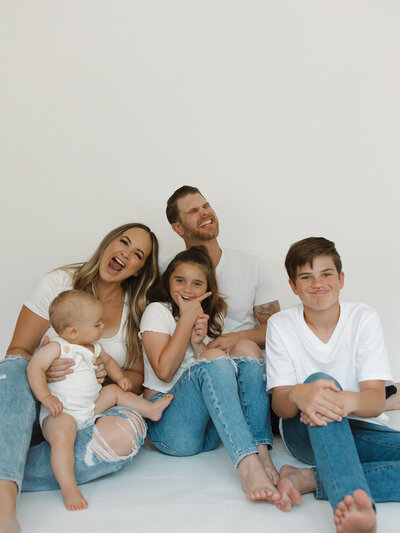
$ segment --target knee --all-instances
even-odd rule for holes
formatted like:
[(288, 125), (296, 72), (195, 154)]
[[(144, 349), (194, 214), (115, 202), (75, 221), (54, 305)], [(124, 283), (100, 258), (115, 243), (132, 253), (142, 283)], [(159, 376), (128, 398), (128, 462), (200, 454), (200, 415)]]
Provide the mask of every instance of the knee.
[(201, 354), (200, 359), (201, 360), (205, 360), (209, 361), (221, 358), (223, 358), (227, 359), (227, 355), (226, 354), (223, 350), (216, 348), (211, 348), (206, 350)]
[(335, 378), (330, 375), (323, 372), (316, 372), (307, 377), (304, 383), (311, 383), (316, 381), (320, 379), (324, 379), (326, 380), (333, 381), (341, 390), (342, 388), (340, 384)]
[(123, 458), (132, 457), (138, 452), (144, 441), (146, 434), (146, 426), (144, 421), (140, 415), (132, 410), (121, 410), (119, 416), (106, 416), (99, 419), (96, 424), (93, 433), (92, 445), (92, 450), (99, 459), (109, 462), (117, 461)]
[(236, 357), (248, 357), (252, 358), (263, 359), (264, 357), (258, 345), (254, 341), (248, 340), (241, 340), (234, 344), (230, 351), (230, 355)]

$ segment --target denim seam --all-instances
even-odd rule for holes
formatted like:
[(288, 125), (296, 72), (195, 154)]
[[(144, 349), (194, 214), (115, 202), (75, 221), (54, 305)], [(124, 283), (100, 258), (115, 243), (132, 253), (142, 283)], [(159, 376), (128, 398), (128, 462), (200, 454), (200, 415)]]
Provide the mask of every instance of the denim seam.
[(258, 454), (258, 452), (257, 448), (253, 447), (255, 448), (250, 448), (246, 450), (242, 450), (240, 453), (236, 454), (232, 460), (233, 463), (236, 468), (237, 468), (237, 466), (242, 459), (250, 455), (254, 454)]
[(315, 479), (316, 487), (315, 493), (314, 495), (315, 499), (319, 500), (323, 500), (324, 498), (324, 494), (322, 482), (319, 475), (317, 468), (314, 466), (311, 467)]
[[(375, 446), (377, 445), (376, 441), (373, 440), (358, 432), (353, 430), (352, 432), (354, 437), (367, 443)], [(379, 442), (379, 447), (385, 447), (389, 449), (400, 449), (400, 445), (391, 444)]]

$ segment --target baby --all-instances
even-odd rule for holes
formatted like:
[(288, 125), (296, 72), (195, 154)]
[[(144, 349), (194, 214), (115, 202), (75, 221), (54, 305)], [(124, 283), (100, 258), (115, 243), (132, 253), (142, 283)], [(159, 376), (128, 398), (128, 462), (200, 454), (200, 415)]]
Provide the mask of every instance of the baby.
[[(54, 474), (60, 486), (65, 505), (68, 510), (78, 510), (87, 508), (88, 504), (78, 488), (74, 474), (74, 444), (77, 430), (93, 423), (95, 416), (116, 405), (134, 409), (141, 415), (154, 421), (159, 420), (173, 398), (171, 394), (152, 403), (129, 391), (132, 387), (130, 380), (124, 376), (122, 371), (114, 359), (105, 353), (98, 341), (104, 328), (102, 320), (103, 306), (93, 295), (84, 291), (71, 290), (60, 293), (54, 300), (49, 309), (50, 323), (59, 336), (36, 352), (28, 365), (27, 374), (31, 389), (41, 404), (40, 420), (43, 434), (51, 447), (51, 463)], [(72, 374), (67, 375), (65, 380), (47, 384), (45, 373), (52, 363), (58, 357), (72, 358), (75, 362)], [(94, 362), (99, 356), (108, 375), (117, 385), (113, 384), (102, 387), (97, 381)]]

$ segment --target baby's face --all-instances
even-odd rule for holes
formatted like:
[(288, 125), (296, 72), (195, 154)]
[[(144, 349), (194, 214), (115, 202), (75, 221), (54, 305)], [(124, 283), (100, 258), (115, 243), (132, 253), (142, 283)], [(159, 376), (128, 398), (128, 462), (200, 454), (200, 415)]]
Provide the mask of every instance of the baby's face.
[(77, 342), (80, 344), (90, 344), (99, 340), (101, 337), (104, 327), (102, 319), (103, 315), (103, 305), (98, 301), (91, 303), (84, 303), (84, 309), (82, 309), (83, 317), (77, 326)]

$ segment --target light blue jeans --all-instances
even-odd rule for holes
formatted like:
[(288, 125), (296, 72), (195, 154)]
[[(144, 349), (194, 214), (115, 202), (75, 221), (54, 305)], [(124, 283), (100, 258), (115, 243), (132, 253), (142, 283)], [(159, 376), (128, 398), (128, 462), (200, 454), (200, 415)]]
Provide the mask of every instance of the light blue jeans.
[[(324, 427), (311, 427), (302, 423), (298, 415), (290, 419), (282, 420), (282, 436), (291, 454), (302, 462), (313, 465), (313, 471), (316, 483), (316, 499), (329, 500), (334, 510), (345, 495), (352, 494), (357, 489), (363, 489), (375, 502), (400, 501), (400, 432), (384, 426), (346, 418), (339, 422), (332, 422)], [(329, 375), (322, 373), (316, 373), (307, 378), (306, 383), (322, 379), (334, 380), (340, 389), (340, 384)]]
[[(50, 490), (59, 488), (51, 468), (50, 459), (50, 446), (41, 438), (37, 438), (41, 433), (37, 416), (39, 404), (35, 400), (31, 392), (26, 376), (27, 360), (20, 356), (12, 356), (0, 363), (0, 479), (13, 480), (17, 485), (19, 490), (30, 491)], [(90, 452), (89, 444), (92, 440), (95, 425), (78, 430), (75, 445), (75, 474), (78, 485), (118, 470), (131, 461), (135, 453), (127, 457), (115, 459), (111, 461), (100, 460), (95, 453)], [(124, 419), (130, 418), (125, 414), (128, 410), (139, 416), (136, 412), (127, 408), (114, 407), (101, 416), (117, 415)], [(137, 450), (144, 442), (145, 430), (144, 434), (137, 432)], [(35, 440), (42, 440), (39, 444), (30, 446), (32, 434)]]
[[(235, 466), (247, 455), (258, 453), (256, 446), (264, 444), (271, 446), (273, 437), (270, 424), (269, 401), (265, 381), (265, 363), (263, 359), (243, 358), (220, 358), (210, 361), (201, 361), (186, 370), (169, 392), (174, 394), (174, 399), (159, 422), (148, 421), (148, 434), (155, 446), (164, 453), (177, 456), (189, 456), (216, 448), (222, 441)], [(152, 397), (153, 402), (164, 395), (160, 393)]]

